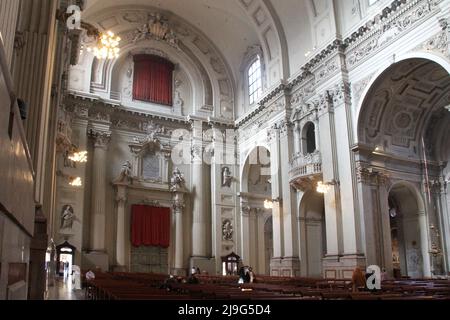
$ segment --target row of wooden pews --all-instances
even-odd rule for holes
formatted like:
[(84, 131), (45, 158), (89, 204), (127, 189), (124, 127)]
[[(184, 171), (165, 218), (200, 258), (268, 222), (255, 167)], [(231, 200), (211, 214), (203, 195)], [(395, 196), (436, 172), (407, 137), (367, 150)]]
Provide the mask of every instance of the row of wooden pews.
[(383, 281), (381, 290), (372, 292), (368, 291), (353, 292), (351, 280), (335, 279), (322, 279), (277, 277), (259, 276), (254, 284), (238, 284), (238, 278), (231, 276), (226, 277), (201, 275), (197, 277), (200, 283), (194, 284), (172, 280), (167, 283), (168, 275), (129, 273), (98, 273), (95, 280), (86, 282), (86, 298), (93, 300), (226, 300), (432, 300), (450, 300), (450, 280), (419, 279), (397, 280)]

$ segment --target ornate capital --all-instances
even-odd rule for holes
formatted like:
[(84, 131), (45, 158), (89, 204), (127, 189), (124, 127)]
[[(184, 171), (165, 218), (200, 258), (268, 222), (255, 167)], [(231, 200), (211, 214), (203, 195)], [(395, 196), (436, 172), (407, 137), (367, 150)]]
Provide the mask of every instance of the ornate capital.
[(250, 215), (251, 211), (251, 207), (247, 205), (243, 206), (242, 206), (241, 210), (242, 216), (244, 216), (248, 217)]
[(320, 94), (318, 98), (319, 99), (314, 100), (313, 104), (317, 107), (318, 111), (318, 115), (320, 116), (327, 113), (331, 113), (334, 111), (333, 106), (333, 97), (329, 90), (324, 93), (325, 94)]
[(126, 195), (117, 195), (115, 199), (118, 204), (125, 204), (127, 200), (127, 199)]
[(185, 207), (185, 202), (182, 200), (178, 199), (173, 201), (173, 208), (175, 212), (182, 212)]
[(376, 171), (371, 168), (369, 168), (357, 167), (357, 179), (359, 183), (362, 183), (367, 185), (378, 186), (389, 186), (390, 184), (390, 180), (388, 175), (382, 172), (380, 172)]
[(330, 90), (329, 92), (332, 97), (333, 101), (333, 106), (336, 107), (342, 104), (347, 103), (345, 104), (350, 104), (351, 96), (351, 88), (349, 83), (345, 81), (343, 81)]
[(447, 190), (447, 188), (448, 182), (443, 179), (435, 179), (437, 180), (433, 180), (425, 181), (423, 182), (423, 186), (425, 191), (429, 191), (434, 194), (445, 194)]
[(277, 135), (279, 131), (279, 129), (277, 125), (274, 125), (268, 129), (267, 132), (267, 141), (269, 144), (276, 141)]
[(107, 131), (101, 131), (94, 129), (90, 129), (88, 134), (91, 139), (93, 140), (95, 149), (96, 148), (107, 148), (111, 140), (111, 132)]
[(289, 133), (289, 129), (294, 125), (292, 123), (286, 120), (282, 120), (278, 125), (278, 126), (280, 130), (280, 135), (285, 136)]

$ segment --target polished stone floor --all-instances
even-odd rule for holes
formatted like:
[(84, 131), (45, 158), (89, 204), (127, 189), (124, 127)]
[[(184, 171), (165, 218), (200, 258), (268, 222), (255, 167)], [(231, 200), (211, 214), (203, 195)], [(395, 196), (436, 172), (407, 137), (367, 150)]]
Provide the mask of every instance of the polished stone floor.
[(50, 281), (47, 281), (47, 290), (45, 296), (45, 300), (85, 300), (85, 290), (74, 290), (74, 285), (72, 281), (72, 276), (67, 277), (59, 277), (55, 278), (54, 285), (50, 285)]

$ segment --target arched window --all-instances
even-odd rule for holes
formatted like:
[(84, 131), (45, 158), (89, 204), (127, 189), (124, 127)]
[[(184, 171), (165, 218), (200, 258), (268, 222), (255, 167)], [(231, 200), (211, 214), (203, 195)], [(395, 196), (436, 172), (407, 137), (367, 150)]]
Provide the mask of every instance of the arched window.
[(259, 55), (258, 55), (256, 60), (251, 64), (248, 70), (248, 77), (249, 99), (249, 103), (250, 105), (254, 104), (261, 95), (262, 93), (262, 80), (261, 65), (261, 61)]
[(173, 106), (173, 77), (174, 65), (169, 61), (161, 57), (152, 55), (141, 54), (134, 56), (134, 71), (133, 94), (133, 99), (148, 102)]
[(303, 143), (303, 151), (304, 155), (310, 154), (315, 152), (316, 150), (316, 141), (315, 126), (312, 122), (308, 122), (303, 129), (302, 139)]

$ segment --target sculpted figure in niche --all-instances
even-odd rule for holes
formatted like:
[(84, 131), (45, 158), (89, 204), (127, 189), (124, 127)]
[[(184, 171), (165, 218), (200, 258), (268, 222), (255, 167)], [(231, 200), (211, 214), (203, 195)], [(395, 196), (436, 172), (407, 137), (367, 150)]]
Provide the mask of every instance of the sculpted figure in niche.
[(173, 174), (170, 182), (170, 187), (171, 191), (175, 191), (178, 190), (183, 189), (185, 184), (185, 180), (184, 176), (178, 168), (176, 168), (173, 170)]
[(129, 182), (132, 178), (131, 179), (132, 171), (132, 166), (130, 161), (126, 161), (122, 166), (121, 171), (119, 176), (116, 180), (116, 182)]
[(74, 212), (73, 207), (69, 205), (65, 205), (62, 210), (60, 228), (61, 230), (66, 229), (72, 229), (74, 220), (75, 220), (75, 216)]
[(231, 185), (233, 178), (230, 171), (229, 167), (224, 167), (222, 170), (222, 186), (225, 187), (231, 187)]
[(233, 227), (231, 221), (228, 219), (227, 219), (223, 221), (222, 229), (223, 239), (223, 240), (227, 241), (231, 241), (233, 238)]

